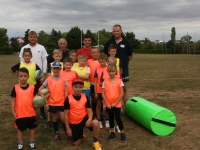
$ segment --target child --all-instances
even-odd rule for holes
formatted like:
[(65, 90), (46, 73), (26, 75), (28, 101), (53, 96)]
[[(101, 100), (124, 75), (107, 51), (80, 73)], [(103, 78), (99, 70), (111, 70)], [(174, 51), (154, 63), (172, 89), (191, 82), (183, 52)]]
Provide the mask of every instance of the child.
[(102, 100), (103, 100), (102, 96), (101, 92), (102, 94), (102, 78), (103, 72), (107, 70), (106, 61), (107, 63), (107, 55), (102, 53), (102, 55), (101, 53), (98, 59), (98, 61), (100, 65), (99, 68), (98, 66), (94, 74), (94, 86), (95, 98), (97, 99), (96, 108), (96, 115), (97, 119), (99, 122), (100, 128), (103, 128), (102, 123), (100, 117), (100, 112), (102, 105)]
[(27, 82), (29, 78), (29, 72), (27, 68), (23, 67), (17, 71), (17, 75), (19, 82), (19, 84), (16, 84), (12, 90), (11, 95), (12, 99), (11, 106), (12, 113), (16, 120), (15, 122), (18, 129), (18, 150), (22, 150), (23, 148), (23, 135), (24, 131), (28, 128), (29, 129), (30, 137), (30, 148), (31, 150), (35, 150), (36, 149), (35, 142), (35, 128), (37, 127), (36, 114), (35, 108), (33, 107), (32, 102), (34, 95), (38, 94), (40, 96), (46, 101), (46, 100), (42, 93), (38, 92), (38, 90), (34, 87), (35, 86), (27, 83)]
[(78, 74), (75, 72), (71, 70), (73, 64), (73, 60), (69, 57), (65, 58), (63, 63), (64, 65), (64, 69), (65, 67), (64, 71), (61, 72), (61, 77), (63, 77), (68, 83), (67, 90), (68, 88), (68, 95), (73, 94), (72, 83), (72, 81), (78, 77)]
[[(55, 49), (53, 52), (52, 56), (54, 60), (55, 61), (60, 62), (61, 66), (62, 65), (61, 71), (63, 71), (63, 67), (64, 69), (63, 65), (63, 63), (59, 61), (61, 61), (62, 57), (62, 51), (59, 49)], [(46, 71), (50, 74), (48, 75), (53, 75), (53, 70), (52, 72), (51, 67), (52, 63), (51, 63), (49, 64), (48, 65), (48, 71)]]
[(98, 61), (98, 58), (100, 54), (99, 49), (96, 47), (92, 48), (91, 49), (91, 53), (92, 59), (90, 59), (86, 62), (88, 62), (88, 67), (90, 67), (90, 78), (89, 76), (90, 84), (91, 94), (92, 106), (93, 114), (96, 114), (96, 100), (94, 90), (94, 75), (95, 71), (100, 65)]
[[(15, 64), (17, 65), (12, 66), (10, 71), (14, 74), (17, 75), (17, 71), (20, 70), (18, 69), (24, 67), (28, 69), (29, 73), (29, 77), (27, 81), (28, 84), (32, 84), (35, 85), (37, 81), (35, 80), (34, 76), (34, 72), (37, 70), (41, 70), (37, 64), (33, 62), (31, 62), (32, 54), (31, 49), (29, 48), (24, 48), (24, 50), (22, 56), (24, 60), (25, 61)], [(43, 76), (41, 80), (44, 80), (45, 77)]]
[(84, 87), (82, 91), (84, 93), (85, 93), (89, 100), (90, 98), (90, 92), (91, 94), (90, 87), (89, 77), (90, 73), (90, 69), (87, 65), (86, 67), (87, 60), (87, 56), (85, 54), (81, 54), (78, 56), (78, 60), (79, 66), (75, 68), (74, 67), (74, 71), (78, 74), (79, 78), (83, 79), (84, 81)]
[(116, 118), (116, 120), (120, 130), (121, 134), (121, 141), (126, 142), (126, 137), (124, 133), (124, 128), (123, 124), (121, 120), (120, 114), (122, 105), (123, 92), (123, 88), (124, 84), (123, 84), (122, 80), (116, 77), (117, 70), (116, 65), (108, 65), (107, 70), (110, 77), (107, 79), (105, 79), (102, 85), (103, 90), (102, 92), (102, 96), (105, 102), (107, 107), (107, 111), (109, 116), (109, 121), (111, 132), (108, 138), (108, 141), (110, 141), (114, 139), (115, 138), (114, 127), (114, 115)]
[(99, 127), (98, 121), (95, 119), (93, 119), (93, 114), (91, 109), (90, 102), (86, 95), (82, 93), (82, 90), (84, 86), (84, 81), (81, 79), (75, 79), (72, 83), (72, 87), (74, 91), (74, 93), (68, 96), (65, 101), (64, 108), (65, 123), (67, 131), (68, 136), (72, 136), (73, 138), (73, 142), (74, 146), (78, 146), (81, 144), (83, 136), (83, 130), (84, 126), (88, 127), (92, 132), (93, 130), (93, 146), (95, 149), (96, 150), (102, 150), (98, 139), (100, 130)]
[(77, 52), (75, 50), (71, 50), (69, 53), (69, 57), (71, 58), (73, 62), (73, 66), (72, 66), (71, 70), (75, 70), (73, 69), (75, 68), (79, 65), (77, 61)]
[(67, 81), (60, 76), (60, 72), (62, 68), (62, 65), (58, 62), (54, 61), (52, 64), (51, 69), (53, 73), (53, 75), (48, 77), (44, 82), (42, 86), (41, 86), (39, 90), (44, 89), (42, 88), (48, 87), (48, 89), (50, 93), (50, 95), (48, 99), (48, 103), (49, 107), (48, 111), (51, 113), (52, 113), (53, 126), (55, 133), (55, 140), (59, 141), (61, 140), (60, 135), (58, 131), (58, 111), (59, 113), (60, 119), (63, 123), (63, 127), (66, 134), (66, 130), (64, 122), (64, 101), (68, 93), (67, 92)]
[[(109, 56), (114, 57), (115, 57), (117, 53), (117, 49), (116, 45), (111, 44), (108, 48), (108, 52)], [(119, 58), (116, 58), (116, 64), (117, 70), (120, 74), (121, 76), (122, 72), (122, 64)]]

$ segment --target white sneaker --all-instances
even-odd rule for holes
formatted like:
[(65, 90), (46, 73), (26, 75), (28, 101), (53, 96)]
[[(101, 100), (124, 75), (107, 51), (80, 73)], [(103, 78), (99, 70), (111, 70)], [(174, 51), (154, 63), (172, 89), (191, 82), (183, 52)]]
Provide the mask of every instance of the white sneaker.
[(116, 132), (121, 133), (121, 132), (118, 125), (116, 125), (116, 129), (115, 127)]
[(106, 120), (105, 123), (105, 127), (109, 128), (110, 127), (109, 122), (109, 120)]
[(103, 127), (101, 120), (100, 122), (99, 120), (100, 129), (104, 128)]

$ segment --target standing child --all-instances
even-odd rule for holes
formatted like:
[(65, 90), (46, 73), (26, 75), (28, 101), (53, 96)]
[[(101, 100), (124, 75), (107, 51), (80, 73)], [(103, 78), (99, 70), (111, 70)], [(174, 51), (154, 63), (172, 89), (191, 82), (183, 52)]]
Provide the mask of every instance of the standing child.
[(32, 102), (34, 95), (38, 94), (38, 95), (42, 96), (45, 101), (47, 101), (46, 100), (42, 93), (38, 92), (38, 90), (34, 87), (35, 86), (27, 83), (27, 82), (29, 78), (29, 72), (27, 68), (23, 67), (17, 71), (17, 75), (19, 82), (19, 84), (16, 84), (12, 90), (11, 95), (12, 99), (11, 106), (11, 110), (13, 115), (16, 120), (15, 122), (18, 129), (18, 150), (22, 150), (23, 148), (23, 135), (24, 131), (28, 128), (29, 129), (30, 137), (30, 148), (31, 150), (35, 150), (36, 149), (35, 142), (35, 128), (37, 127), (36, 114), (35, 108), (33, 107)]
[(89, 131), (93, 131), (93, 146), (95, 149), (96, 150), (102, 150), (98, 140), (100, 129), (99, 130), (99, 125), (97, 120), (93, 118), (93, 115), (91, 107), (90, 102), (86, 95), (82, 93), (82, 90), (84, 86), (84, 83), (82, 79), (75, 79), (72, 83), (72, 88), (73, 86), (74, 93), (68, 96), (65, 101), (64, 107), (65, 111), (64, 110), (65, 122), (68, 136), (72, 136), (73, 138), (73, 142), (74, 146), (78, 146), (81, 144), (83, 136), (83, 129), (85, 125), (87, 127), (91, 130)]
[[(53, 52), (52, 56), (54, 60), (54, 61), (60, 62), (61, 65), (62, 65), (61, 71), (63, 71), (64, 66), (63, 68), (63, 62), (61, 62), (59, 61), (61, 61), (62, 57), (62, 51), (59, 49), (55, 49)], [(51, 66), (53, 62), (48, 64), (48, 69), (47, 67), (48, 70), (46, 71), (50, 74), (48, 75), (53, 75), (53, 71), (51, 70)]]
[[(100, 118), (100, 113), (102, 105), (103, 98), (102, 97), (102, 83), (103, 79), (102, 78), (103, 72), (107, 71), (107, 67), (106, 65), (107, 59), (107, 55), (102, 53), (102, 55), (101, 53), (98, 59), (98, 61), (100, 65), (99, 68), (98, 66), (94, 74), (94, 84), (95, 98), (97, 99), (96, 108), (96, 115), (97, 119), (99, 122), (100, 128), (103, 128), (102, 122)], [(107, 123), (109, 124), (110, 123), (106, 122)], [(108, 121), (107, 119), (106, 121)]]
[(53, 74), (52, 76), (48, 76), (48, 77), (44, 82), (42, 86), (41, 86), (39, 90), (41, 90), (46, 87), (48, 87), (48, 88), (50, 95), (48, 99), (48, 103), (49, 107), (48, 111), (51, 113), (52, 113), (53, 126), (55, 133), (55, 140), (60, 141), (61, 139), (60, 135), (58, 131), (58, 111), (59, 113), (60, 119), (63, 123), (63, 127), (66, 134), (66, 130), (64, 122), (64, 101), (68, 93), (67, 92), (67, 81), (60, 76), (60, 72), (62, 68), (62, 65), (58, 62), (54, 61), (52, 64), (51, 69), (52, 67)]
[[(24, 48), (24, 50), (22, 56), (24, 61), (21, 62), (11, 67), (11, 72), (16, 75), (18, 70), (23, 67), (27, 68), (29, 72), (29, 77), (27, 81), (28, 84), (32, 84), (35, 85), (37, 81), (35, 80), (34, 73), (37, 70), (41, 70), (37, 64), (33, 62), (31, 62), (32, 54), (32, 53), (30, 48)], [(44, 80), (45, 77), (43, 76), (41, 80)]]
[(74, 70), (83, 81), (84, 79), (84, 86), (82, 92), (85, 93), (89, 100), (90, 98), (90, 92), (91, 94), (90, 87), (89, 77), (90, 73), (90, 69), (87, 65), (86, 67), (87, 60), (87, 56), (85, 54), (82, 54), (78, 55), (78, 60), (79, 66), (75, 68), (74, 69)]
[(96, 47), (92, 47), (91, 49), (91, 53), (92, 59), (90, 59), (86, 62), (88, 62), (88, 67), (90, 67), (90, 75), (89, 79), (90, 83), (91, 95), (91, 102), (92, 106), (93, 114), (96, 114), (96, 101), (94, 89), (94, 75), (95, 71), (100, 65), (98, 61), (98, 58), (100, 54), (99, 49)]
[(73, 63), (71, 70), (75, 70), (73, 69), (75, 68), (79, 65), (77, 61), (77, 52), (75, 50), (71, 50), (69, 53), (69, 57), (72, 59)]
[(123, 97), (123, 88), (124, 84), (123, 84), (122, 80), (116, 77), (117, 70), (116, 65), (108, 65), (107, 70), (110, 77), (109, 78), (104, 80), (102, 87), (103, 88), (102, 95), (107, 107), (107, 111), (109, 116), (109, 120), (110, 128), (111, 132), (108, 138), (108, 141), (110, 141), (114, 139), (115, 138), (114, 127), (114, 115), (116, 118), (116, 120), (120, 130), (121, 134), (121, 141), (126, 142), (126, 137), (124, 133), (124, 127), (121, 119), (120, 112), (121, 114), (122, 101), (121, 101)]

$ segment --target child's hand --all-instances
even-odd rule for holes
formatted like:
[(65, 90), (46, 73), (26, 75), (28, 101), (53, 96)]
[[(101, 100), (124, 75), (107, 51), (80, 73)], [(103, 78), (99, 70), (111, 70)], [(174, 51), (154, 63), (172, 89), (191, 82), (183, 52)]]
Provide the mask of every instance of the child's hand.
[(92, 119), (88, 119), (85, 124), (86, 127), (90, 127), (92, 123)]
[(45, 109), (48, 110), (49, 109), (49, 105), (47, 104), (45, 104)]
[(70, 128), (68, 129), (67, 130), (67, 135), (71, 137), (72, 136), (72, 132)]
[(13, 112), (13, 115), (16, 120), (17, 118), (17, 116), (15, 112)]
[(43, 83), (45, 80), (45, 75), (43, 73), (43, 75), (40, 79), (40, 83)]
[(113, 103), (111, 106), (112, 108), (116, 106), (116, 103)]
[(98, 95), (99, 94), (95, 93), (95, 99), (98, 99)]
[(112, 108), (110, 104), (107, 104), (107, 108), (110, 109)]

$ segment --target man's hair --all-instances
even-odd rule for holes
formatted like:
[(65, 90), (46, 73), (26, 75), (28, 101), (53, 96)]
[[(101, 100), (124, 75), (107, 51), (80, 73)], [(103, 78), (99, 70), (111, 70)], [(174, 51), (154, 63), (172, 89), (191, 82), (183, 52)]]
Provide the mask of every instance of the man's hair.
[(77, 55), (77, 51), (73, 50), (72, 49), (69, 53), (69, 55), (76, 53)]
[(120, 29), (122, 29), (121, 25), (117, 24), (116, 24), (112, 27), (120, 27)]
[(17, 71), (17, 76), (19, 73), (20, 72), (21, 72), (29, 74), (29, 72), (27, 68), (23, 67), (21, 68)]
[(28, 36), (32, 35), (36, 35), (37, 37), (37, 33), (34, 31), (29, 31)]
[(32, 53), (30, 48), (24, 48), (23, 52), (23, 56), (25, 52), (28, 52), (32, 57)]
[(80, 59), (87, 59), (87, 56), (85, 54), (82, 54), (78, 55), (77, 59), (79, 60)]
[(64, 59), (63, 64), (65, 64), (67, 62), (71, 63), (73, 66), (73, 60), (69, 57), (68, 57)]
[(108, 52), (109, 51), (112, 49), (116, 49), (117, 51), (117, 46), (115, 44), (111, 44), (108, 48)]
[(90, 34), (86, 33), (83, 37), (83, 39), (88, 38), (92, 39), (92, 36)]
[(66, 45), (67, 43), (67, 42), (65, 38), (60, 38), (58, 42), (58, 46), (59, 45), (61, 40), (65, 41)]
[(102, 59), (103, 60), (107, 60), (108, 56), (106, 54), (102, 53), (101, 53), (98, 59), (98, 60)]
[(58, 54), (58, 55), (62, 55), (63, 51), (62, 53), (62, 50), (58, 49), (54, 49), (53, 54), (53, 55)]

